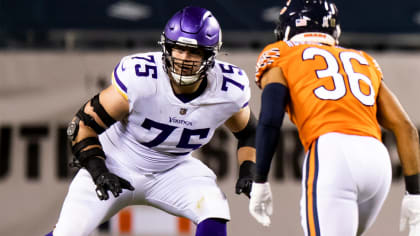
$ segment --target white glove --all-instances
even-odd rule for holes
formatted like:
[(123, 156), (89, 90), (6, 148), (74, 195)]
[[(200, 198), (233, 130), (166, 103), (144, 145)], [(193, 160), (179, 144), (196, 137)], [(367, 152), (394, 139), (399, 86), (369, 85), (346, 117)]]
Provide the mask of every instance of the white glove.
[(260, 223), (264, 226), (269, 226), (271, 222), (270, 217), (272, 214), (273, 210), (272, 195), (270, 185), (268, 182), (264, 183), (257, 183), (253, 182), (251, 191), (250, 196), (249, 210), (251, 215)]
[(401, 212), (400, 227), (400, 231), (404, 231), (406, 228), (408, 224), (409, 227), (409, 236), (419, 236), (420, 234), (420, 195), (416, 195), (406, 194), (403, 199), (402, 204)]

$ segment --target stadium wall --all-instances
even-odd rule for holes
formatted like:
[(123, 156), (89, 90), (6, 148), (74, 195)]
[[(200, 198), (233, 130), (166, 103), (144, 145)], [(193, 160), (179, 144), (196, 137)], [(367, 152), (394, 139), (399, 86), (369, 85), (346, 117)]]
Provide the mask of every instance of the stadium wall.
[[(16, 236), (29, 235), (43, 235), (52, 229), (56, 221), (69, 184), (74, 173), (66, 167), (70, 158), (65, 132), (66, 124), (82, 104), (110, 82), (109, 76), (120, 59), (134, 51), (71, 52), (5, 51), (0, 54), (0, 130), (0, 235)], [(235, 157), (236, 142), (232, 134), (224, 128), (218, 129), (212, 142), (195, 155), (210, 166), (219, 176), (219, 184), (229, 199), (232, 219), (228, 226), (228, 235), (302, 235), (299, 213), (300, 185), (300, 167), (303, 157), (303, 151), (297, 139), (297, 134), (292, 124), (286, 121), (270, 177), (274, 196), (274, 213), (271, 227), (265, 228), (256, 223), (248, 213), (248, 198), (234, 194), (234, 187), (238, 170)], [(420, 87), (420, 52), (385, 51), (370, 53), (377, 59), (383, 70), (387, 84), (396, 94), (416, 125), (420, 128), (420, 111), (418, 107), (418, 91)], [(116, 216), (107, 224), (102, 226), (103, 235), (119, 235), (119, 232), (127, 232), (133, 235), (194, 235), (194, 228), (183, 220), (169, 216), (159, 211), (135, 207)], [(366, 235), (407, 235), (398, 232), (400, 204), (404, 190), (395, 144), (392, 136), (385, 132), (384, 140), (391, 153), (394, 179), (390, 193), (384, 207), (372, 228)], [(226, 51), (220, 54), (219, 59), (231, 62), (242, 68), (247, 72), (251, 82), (252, 94), (250, 105), (255, 114), (259, 113), (260, 93), (253, 82), (257, 51)], [(138, 49), (145, 52), (149, 49)]]

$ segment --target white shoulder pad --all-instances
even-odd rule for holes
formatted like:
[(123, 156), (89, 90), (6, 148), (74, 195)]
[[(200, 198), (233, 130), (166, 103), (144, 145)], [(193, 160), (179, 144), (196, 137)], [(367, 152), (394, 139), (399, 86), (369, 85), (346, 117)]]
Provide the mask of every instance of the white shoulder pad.
[(163, 73), (162, 64), (162, 54), (159, 52), (150, 52), (148, 53), (142, 53), (130, 55), (123, 58), (116, 66), (112, 74), (112, 83), (118, 90), (130, 103), (135, 100), (140, 96), (148, 96), (148, 94), (156, 91), (156, 80), (158, 79), (159, 75)]
[(247, 106), (251, 96), (250, 92), (249, 81), (248, 77), (245, 71), (239, 67), (229, 63), (222, 61), (216, 60), (215, 65), (212, 71), (214, 78), (217, 82), (216, 91), (219, 96), (232, 101), (236, 103), (239, 108)]

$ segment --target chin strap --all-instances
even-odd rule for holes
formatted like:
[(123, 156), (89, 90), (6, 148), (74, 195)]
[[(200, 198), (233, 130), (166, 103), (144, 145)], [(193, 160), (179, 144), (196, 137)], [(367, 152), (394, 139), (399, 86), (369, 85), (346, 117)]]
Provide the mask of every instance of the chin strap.
[(176, 74), (178, 73), (172, 72), (171, 71), (171, 75), (172, 77), (178, 85), (182, 86), (191, 85), (199, 81), (201, 76), (200, 74), (187, 76)]

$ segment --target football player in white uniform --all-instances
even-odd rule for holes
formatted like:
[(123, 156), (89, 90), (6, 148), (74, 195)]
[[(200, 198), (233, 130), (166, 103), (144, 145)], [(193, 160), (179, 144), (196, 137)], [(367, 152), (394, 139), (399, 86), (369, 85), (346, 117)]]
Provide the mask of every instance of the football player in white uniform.
[(80, 236), (89, 235), (98, 225), (107, 220), (121, 209), (130, 205), (150, 205), (172, 214), (188, 218), (197, 225), (196, 236), (226, 236), (226, 223), (230, 218), (228, 203), (226, 197), (217, 185), (215, 174), (199, 160), (191, 156), (191, 152), (210, 141), (216, 129), (224, 123), (233, 133), (238, 140), (238, 159), (240, 166), (239, 177), (236, 186), (236, 193), (243, 193), (249, 197), (253, 173), (255, 169), (255, 140), (256, 120), (249, 108), (250, 91), (248, 78), (244, 71), (236, 66), (214, 59), (221, 46), (221, 31), (217, 21), (210, 11), (197, 7), (187, 7), (176, 13), (168, 22), (160, 39), (162, 52), (141, 53), (124, 57), (112, 72), (112, 85), (95, 96), (82, 107), (69, 125), (67, 132), (72, 141), (72, 151), (75, 157), (73, 164), (81, 168), (71, 183), (56, 228), (47, 235), (62, 236)]

